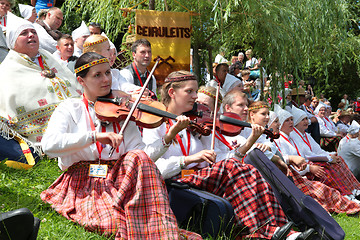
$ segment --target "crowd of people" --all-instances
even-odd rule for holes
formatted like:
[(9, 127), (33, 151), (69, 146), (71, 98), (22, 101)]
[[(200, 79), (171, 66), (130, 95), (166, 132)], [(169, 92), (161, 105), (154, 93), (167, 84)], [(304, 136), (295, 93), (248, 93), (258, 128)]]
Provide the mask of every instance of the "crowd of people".
[[(0, 66), (2, 88), (0, 95), (0, 133), (3, 149), (18, 144), (20, 140), (29, 146), (30, 154), (46, 155), (57, 160), (59, 167), (63, 172), (52, 185), (41, 193), (40, 197), (60, 214), (92, 231), (119, 239), (202, 239), (199, 234), (180, 229), (170, 206), (164, 180), (172, 179), (217, 195), (229, 201), (235, 210), (234, 231), (239, 238), (270, 239), (311, 239), (314, 233), (313, 228), (302, 232), (294, 231), (270, 186), (255, 167), (242, 162), (243, 157), (254, 148), (258, 148), (287, 175), (292, 177), (296, 186), (306, 194), (312, 197), (329, 213), (345, 213), (350, 215), (360, 213), (359, 153), (359, 135), (360, 125), (342, 112), (338, 117), (337, 127), (329, 116), (333, 113), (327, 99), (318, 100), (311, 95), (312, 89), (308, 88), (301, 104), (295, 102), (292, 96), (299, 95), (299, 91), (288, 91), (286, 110), (275, 104), (275, 112), (270, 111), (270, 103), (259, 101), (261, 76), (266, 83), (268, 77), (260, 65), (262, 61), (254, 58), (251, 50), (239, 54), (238, 59), (230, 67), (223, 55), (217, 56), (214, 65), (214, 79), (210, 79), (206, 86), (198, 86), (198, 80), (194, 74), (185, 70), (173, 72), (167, 76), (162, 86), (157, 86), (155, 77), (151, 76), (149, 86), (143, 91), (142, 87), (150, 73), (147, 68), (152, 60), (151, 43), (144, 38), (133, 42), (131, 49), (133, 62), (122, 70), (112, 68), (117, 54), (115, 45), (106, 37), (99, 25), (95, 23), (88, 25), (84, 22), (69, 35), (58, 31), (63, 19), (63, 12), (54, 6), (55, 1), (49, 1), (49, 7), (43, 19), (31, 20), (35, 9), (30, 6), (20, 6), (23, 19), (11, 13), (12, 0), (0, 0), (1, 31), (6, 51), (0, 51), (2, 59)], [(175, 120), (165, 119), (155, 126), (139, 128), (133, 120), (129, 122), (104, 120), (95, 109), (98, 98), (115, 100), (118, 105), (126, 105), (140, 97), (145, 101), (157, 101), (157, 91), (162, 104), (167, 112), (177, 116)], [(245, 128), (237, 136), (227, 136), (215, 131), (215, 138), (201, 134), (188, 127), (193, 124), (184, 113), (193, 110), (199, 104), (204, 105), (209, 111), (230, 112), (251, 123), (252, 128)], [(281, 135), (273, 143), (264, 135), (266, 127)], [(21, 157), (12, 167), (22, 167), (35, 164)], [(345, 107), (350, 105), (345, 99)]]

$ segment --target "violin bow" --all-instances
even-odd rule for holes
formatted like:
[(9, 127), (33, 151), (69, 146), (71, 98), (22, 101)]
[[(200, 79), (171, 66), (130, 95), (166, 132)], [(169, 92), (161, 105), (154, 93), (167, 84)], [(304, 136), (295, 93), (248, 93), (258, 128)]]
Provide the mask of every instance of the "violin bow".
[(212, 135), (211, 146), (211, 150), (214, 150), (215, 141), (216, 129), (216, 121), (218, 109), (219, 94), (220, 90), (220, 83), (219, 81), (216, 89), (216, 94), (214, 110), (213, 122)]
[[(138, 97), (134, 103), (133, 104), (123, 124), (119, 133), (119, 135), (123, 135), (126, 128), (132, 116), (132, 115), (136, 109), (145, 90), (148, 85), (153, 74), (160, 60), (158, 57), (151, 71), (142, 87)], [(109, 157), (111, 157), (115, 149), (116, 148), (111, 148), (110, 152), (109, 153)]]

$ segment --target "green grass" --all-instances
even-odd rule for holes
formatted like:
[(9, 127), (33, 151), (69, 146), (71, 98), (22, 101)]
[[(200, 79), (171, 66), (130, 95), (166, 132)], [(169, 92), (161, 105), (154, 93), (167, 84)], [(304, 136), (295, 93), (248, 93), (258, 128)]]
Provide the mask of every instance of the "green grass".
[[(49, 205), (44, 203), (40, 198), (40, 193), (48, 187), (61, 174), (56, 161), (45, 158), (36, 165), (33, 169), (27, 170), (17, 170), (6, 167), (4, 164), (0, 163), (0, 212), (5, 212), (24, 207), (30, 209), (34, 215), (42, 220), (39, 232), (38, 239), (53, 240), (61, 239), (92, 240), (100, 240), (109, 239), (95, 233), (87, 232), (80, 226), (66, 219), (53, 210)], [(344, 214), (334, 215), (335, 220), (340, 224), (346, 233), (346, 240), (356, 240), (360, 239), (360, 217), (349, 217)]]

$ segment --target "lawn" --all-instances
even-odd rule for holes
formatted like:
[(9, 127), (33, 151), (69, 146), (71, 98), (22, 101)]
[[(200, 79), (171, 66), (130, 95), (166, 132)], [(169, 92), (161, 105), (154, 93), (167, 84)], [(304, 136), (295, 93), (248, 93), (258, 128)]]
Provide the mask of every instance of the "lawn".
[[(27, 170), (17, 170), (9, 168), (0, 163), (0, 212), (4, 212), (24, 207), (30, 208), (34, 215), (42, 220), (39, 232), (38, 239), (53, 240), (61, 239), (92, 240), (108, 239), (93, 233), (87, 232), (80, 226), (70, 221), (56, 213), (49, 205), (42, 202), (39, 196), (41, 192), (47, 188), (61, 173), (57, 165), (56, 161), (45, 158), (37, 165), (33, 169)], [(346, 240), (356, 240), (360, 239), (360, 217), (349, 217), (344, 214), (334, 216), (335, 220), (341, 225), (346, 233)]]

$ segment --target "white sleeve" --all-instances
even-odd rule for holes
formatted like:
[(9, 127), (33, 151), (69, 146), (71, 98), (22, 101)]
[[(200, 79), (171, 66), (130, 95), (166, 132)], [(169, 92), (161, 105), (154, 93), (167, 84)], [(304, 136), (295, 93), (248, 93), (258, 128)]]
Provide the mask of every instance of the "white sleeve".
[(136, 149), (140, 149), (144, 151), (154, 162), (158, 160), (158, 158), (164, 154), (166, 152), (167, 148), (162, 144), (162, 140), (158, 139), (147, 145), (142, 141), (141, 133), (135, 123), (136, 122), (130, 121), (124, 132), (124, 136), (126, 136), (126, 138), (124, 138), (124, 145), (126, 146), (125, 151), (126, 152)]
[(39, 40), (39, 48), (42, 49), (49, 51), (50, 53), (54, 53), (57, 49), (56, 50), (57, 43), (46, 31), (42, 26), (36, 23), (35, 22), (34, 26), (37, 32)]
[(337, 135), (332, 131), (331, 131), (327, 128), (326, 127), (324, 123), (324, 120), (318, 117), (316, 117), (318, 121), (320, 129), (320, 135), (323, 137), (333, 137)]
[(141, 87), (140, 87), (128, 82), (120, 73), (120, 71), (116, 69), (113, 69), (111, 70), (113, 79), (112, 89), (115, 90), (119, 90), (123, 91), (127, 93), (130, 93), (136, 90), (141, 89)]
[(42, 147), (45, 153), (51, 157), (62, 157), (70, 155), (79, 151), (91, 145), (92, 143), (92, 132), (90, 131), (86, 132), (70, 133), (69, 121), (71, 121), (72, 117), (70, 113), (67, 109), (65, 104), (61, 103), (56, 109), (53, 113), (48, 125), (47, 129), (41, 141)]
[[(172, 156), (168, 158), (165, 158), (159, 157), (157, 161), (155, 163), (164, 179), (170, 178), (174, 176), (175, 176), (181, 172), (181, 168), (180, 164), (182, 156)], [(146, 145), (148, 145), (160, 139), (165, 135), (166, 130), (166, 126), (167, 125), (163, 124), (157, 128), (153, 129), (148, 129), (144, 128), (143, 131), (143, 140)], [(160, 154), (163, 155), (164, 153)]]

